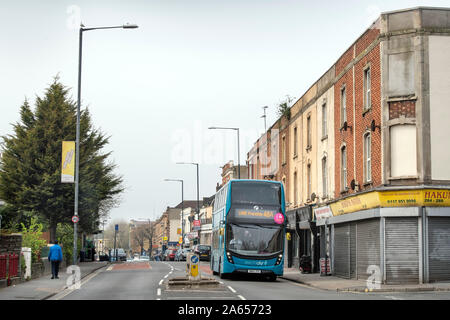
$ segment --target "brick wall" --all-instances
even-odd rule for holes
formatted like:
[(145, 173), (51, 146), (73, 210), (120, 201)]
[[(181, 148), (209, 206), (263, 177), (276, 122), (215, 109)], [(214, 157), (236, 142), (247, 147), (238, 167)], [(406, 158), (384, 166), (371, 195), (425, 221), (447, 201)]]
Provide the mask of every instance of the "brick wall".
[[(341, 69), (345, 68), (344, 63), (354, 63), (354, 67), (349, 69), (335, 84), (334, 116), (335, 134), (335, 198), (357, 192), (359, 189), (352, 190), (349, 185), (354, 178), (359, 187), (360, 191), (381, 185), (381, 134), (378, 127), (374, 132), (370, 130), (372, 120), (379, 126), (381, 122), (381, 71), (380, 44), (377, 44), (358, 61), (354, 60), (349, 61), (347, 54), (350, 49), (339, 60), (337, 64), (341, 65)], [(379, 33), (378, 29), (370, 29), (356, 41), (352, 47), (355, 51), (355, 58), (375, 41)], [(371, 183), (364, 183), (364, 136), (367, 132), (371, 134)], [(367, 111), (364, 107), (364, 71), (370, 67), (371, 81), (371, 106)], [(347, 180), (343, 183), (348, 187), (348, 192), (342, 192), (341, 171), (341, 148), (345, 144), (347, 152)], [(346, 131), (341, 128), (341, 90), (345, 86), (346, 97), (347, 123), (349, 127)], [(336, 67), (336, 77), (340, 73)]]
[(10, 253), (14, 253), (20, 255), (22, 246), (22, 235), (20, 234), (2, 234), (0, 237), (0, 254)]

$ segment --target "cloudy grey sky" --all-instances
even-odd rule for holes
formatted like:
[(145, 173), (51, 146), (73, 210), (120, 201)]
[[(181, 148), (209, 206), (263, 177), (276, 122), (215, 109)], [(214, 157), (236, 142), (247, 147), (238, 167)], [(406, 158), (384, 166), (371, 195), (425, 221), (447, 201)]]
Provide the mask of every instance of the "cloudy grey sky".
[(241, 128), (241, 164), (245, 163), (246, 154), (254, 141), (264, 131), (263, 106), (267, 105), (267, 125), (271, 125), (276, 119), (276, 105), (287, 95), (298, 98), (314, 83), (382, 12), (418, 6), (448, 6), (448, 0), (422, 1), (397, 0), (373, 1), (361, 0), (341, 1), (247, 0), (170, 0), (78, 1), (72, 0), (8, 1), (0, 0), (0, 12), (2, 48), (0, 52), (0, 88), (1, 92), (0, 135), (12, 133), (12, 123), (19, 121), (18, 110), (26, 97), (33, 101), (36, 95), (40, 95), (58, 73), (63, 84), (73, 88), (72, 95), (76, 98), (78, 51), (78, 25), (80, 20), (87, 26), (106, 26), (136, 23), (140, 28), (131, 30), (116, 29), (91, 31), (84, 33), (82, 85), (82, 101), (84, 106), (89, 106), (95, 125), (112, 137), (107, 151), (113, 150), (112, 158), (118, 166), (117, 173), (123, 175), (127, 189), (120, 207), (111, 212), (111, 218), (157, 218), (166, 206), (175, 206), (181, 199), (180, 185), (173, 182), (162, 182), (166, 178), (185, 179), (185, 199), (196, 199), (196, 184), (195, 166), (175, 165), (176, 161), (200, 162), (200, 197), (212, 195), (220, 178), (220, 167), (229, 160), (237, 161), (235, 131), (206, 130), (210, 126), (228, 126)]

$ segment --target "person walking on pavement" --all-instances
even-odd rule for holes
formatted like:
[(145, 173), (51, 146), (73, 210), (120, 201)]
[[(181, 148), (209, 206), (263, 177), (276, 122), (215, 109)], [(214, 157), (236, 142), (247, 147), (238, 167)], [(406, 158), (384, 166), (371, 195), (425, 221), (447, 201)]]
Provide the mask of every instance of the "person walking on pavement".
[(62, 250), (58, 243), (58, 241), (55, 241), (53, 246), (50, 248), (49, 252), (48, 259), (51, 263), (52, 271), (52, 278), (50, 279), (59, 279), (58, 275), (59, 269), (59, 265), (62, 260)]

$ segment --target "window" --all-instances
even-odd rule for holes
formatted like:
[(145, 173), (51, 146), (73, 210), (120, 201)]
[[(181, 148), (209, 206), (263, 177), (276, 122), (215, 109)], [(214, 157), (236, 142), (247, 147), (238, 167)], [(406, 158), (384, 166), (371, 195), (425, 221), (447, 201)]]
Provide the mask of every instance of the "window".
[(363, 103), (364, 107), (364, 110), (366, 110), (370, 109), (371, 105), (371, 72), (370, 68), (368, 68), (364, 70), (364, 99)]
[(282, 163), (285, 164), (286, 162), (286, 139), (284, 135), (282, 138)]
[(294, 157), (297, 156), (297, 145), (298, 141), (297, 136), (297, 127), (295, 127), (294, 130), (294, 148), (293, 146), (294, 152)]
[(295, 172), (294, 175), (294, 205), (297, 205), (297, 172)]
[(322, 106), (322, 138), (326, 137), (327, 135), (327, 109), (326, 104), (325, 102)]
[(370, 182), (371, 180), (371, 137), (370, 133), (367, 133), (364, 137), (364, 178), (365, 182)]
[(322, 159), (322, 186), (323, 198), (325, 198), (328, 196), (327, 183), (327, 159), (328, 158), (324, 157)]
[(311, 199), (311, 192), (312, 194), (311, 189), (311, 164), (308, 164), (307, 169), (307, 195), (308, 199)]
[(346, 191), (347, 187), (347, 159), (346, 146), (343, 146), (341, 149), (341, 191)]
[(345, 85), (341, 90), (340, 100), (341, 110), (341, 128), (347, 120), (346, 107), (346, 90)]
[(311, 116), (308, 116), (307, 119), (307, 149), (311, 148), (312, 143), (311, 142)]

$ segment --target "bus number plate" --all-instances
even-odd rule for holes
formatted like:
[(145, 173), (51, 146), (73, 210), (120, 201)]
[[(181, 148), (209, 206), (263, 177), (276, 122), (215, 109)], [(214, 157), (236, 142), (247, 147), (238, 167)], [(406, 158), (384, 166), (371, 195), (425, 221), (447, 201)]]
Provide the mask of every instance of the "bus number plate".
[(261, 270), (248, 270), (248, 273), (261, 273)]

